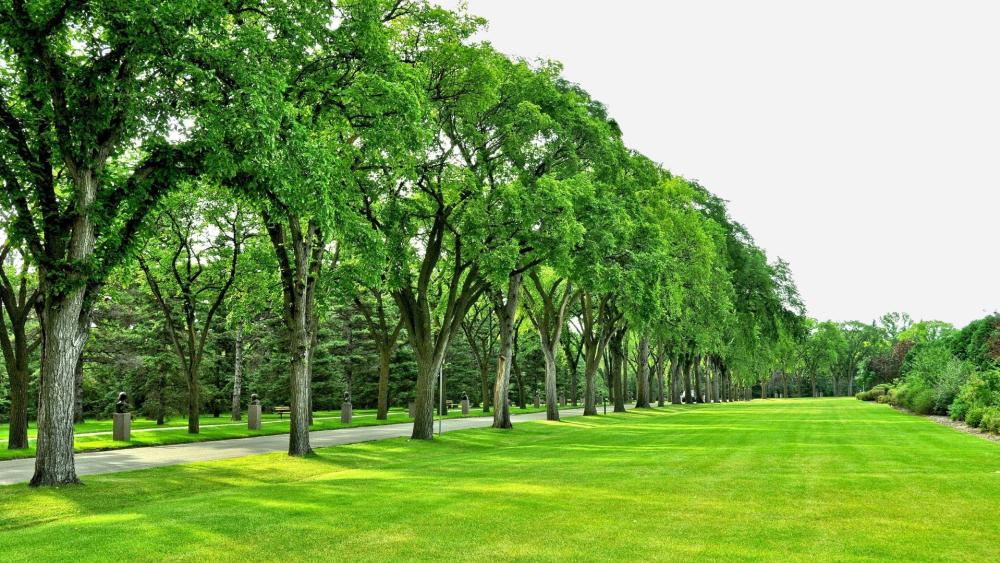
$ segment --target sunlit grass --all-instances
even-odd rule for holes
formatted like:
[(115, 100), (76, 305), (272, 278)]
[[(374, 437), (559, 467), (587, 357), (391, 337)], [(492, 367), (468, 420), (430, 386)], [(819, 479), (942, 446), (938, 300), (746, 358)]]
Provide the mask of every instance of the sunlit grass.
[(903, 560), (1000, 561), (1000, 446), (882, 406), (843, 398), (672, 407), (554, 423), (522, 423), (512, 431), (482, 429), (450, 433), (427, 443), (400, 439), (323, 449), (314, 458), (296, 459), (276, 454), (86, 478), (85, 486), (33, 491), (24, 486), (0, 487), (0, 551), (4, 560), (339, 560), (612, 561), (635, 560)]

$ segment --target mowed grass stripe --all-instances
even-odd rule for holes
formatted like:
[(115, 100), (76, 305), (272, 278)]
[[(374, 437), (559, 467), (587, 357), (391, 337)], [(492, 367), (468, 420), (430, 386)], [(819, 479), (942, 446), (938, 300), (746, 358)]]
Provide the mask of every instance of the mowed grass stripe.
[(87, 478), (85, 487), (32, 491), (23, 486), (0, 487), (0, 551), (6, 560), (145, 560), (308, 559), (388, 560), (567, 561), (646, 559), (677, 560), (1000, 560), (1000, 446), (883, 406), (846, 399), (803, 399), (654, 409), (607, 416), (519, 424), (512, 433), (483, 429), (450, 433), (430, 443), (395, 440), (322, 449), (314, 459), (293, 459), (277, 454)]

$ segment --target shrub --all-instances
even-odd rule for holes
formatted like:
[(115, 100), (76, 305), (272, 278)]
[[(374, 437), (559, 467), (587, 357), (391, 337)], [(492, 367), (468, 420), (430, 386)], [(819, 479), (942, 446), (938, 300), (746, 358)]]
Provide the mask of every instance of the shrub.
[(1000, 407), (995, 406), (984, 409), (980, 425), (978, 426), (985, 432), (1000, 433)]
[(969, 425), (975, 427), (979, 427), (985, 412), (985, 407), (977, 405), (972, 405), (968, 410), (965, 417), (965, 422)]
[(916, 413), (923, 415), (933, 414), (937, 412), (935, 408), (936, 402), (936, 394), (934, 389), (921, 388), (914, 391), (910, 397), (909, 404), (909, 408)]
[(880, 404), (890, 404), (890, 398), (888, 394), (886, 394), (878, 397), (877, 402)]
[(888, 393), (892, 386), (889, 384), (879, 384), (868, 390), (857, 393), (856, 398), (863, 401), (877, 401)]
[(950, 408), (950, 414), (954, 420), (964, 420), (972, 424), (969, 420), (970, 412), (976, 407), (983, 408), (992, 406), (996, 407), (1000, 406), (1000, 370), (992, 370), (987, 372), (973, 373), (962, 387)]

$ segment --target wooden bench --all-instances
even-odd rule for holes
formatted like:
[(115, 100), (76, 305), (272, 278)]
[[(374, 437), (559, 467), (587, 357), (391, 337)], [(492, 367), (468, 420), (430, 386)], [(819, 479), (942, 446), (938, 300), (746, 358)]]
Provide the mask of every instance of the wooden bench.
[(290, 407), (286, 406), (277, 406), (273, 408), (273, 412), (279, 414), (279, 419), (283, 419), (283, 415), (286, 413), (290, 413)]

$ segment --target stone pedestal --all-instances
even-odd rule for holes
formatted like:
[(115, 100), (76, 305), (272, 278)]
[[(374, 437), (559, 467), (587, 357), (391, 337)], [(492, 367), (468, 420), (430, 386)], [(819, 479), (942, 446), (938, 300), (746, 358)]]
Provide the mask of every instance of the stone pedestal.
[(411, 401), (408, 405), (408, 415), (410, 419), (415, 418), (416, 410), (415, 406), (415, 402)]
[(261, 405), (255, 405), (251, 404), (248, 409), (248, 430), (261, 430)]
[(469, 413), (470, 405), (469, 400), (465, 399), (464, 398), (461, 402), (461, 409), (462, 415), (468, 415)]
[(341, 424), (350, 424), (352, 420), (353, 411), (352, 410), (352, 402), (343, 402), (341, 410)]
[(560, 405), (565, 407), (566, 405), (567, 407), (567, 399), (564, 393), (560, 398)]
[(113, 413), (113, 439), (116, 441), (130, 441), (131, 423), (131, 413)]
[(536, 409), (540, 407), (540, 398), (537, 392), (534, 396), (533, 405)]

